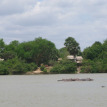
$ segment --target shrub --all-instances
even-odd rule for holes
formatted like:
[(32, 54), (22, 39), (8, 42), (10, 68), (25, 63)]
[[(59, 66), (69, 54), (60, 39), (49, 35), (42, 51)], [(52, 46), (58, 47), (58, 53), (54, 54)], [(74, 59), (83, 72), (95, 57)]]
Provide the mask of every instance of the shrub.
[(0, 74), (3, 75), (7, 74), (5, 75), (10, 74), (21, 74), (25, 73), (29, 71), (33, 71), (37, 69), (37, 65), (34, 63), (27, 63), (22, 60), (21, 60), (17, 58), (12, 58), (14, 59), (10, 59), (2, 62), (2, 64), (0, 61)]
[(50, 73), (75, 73), (75, 72), (77, 68), (76, 63), (74, 63), (68, 60), (65, 60), (61, 61), (61, 62), (56, 64), (51, 70)]
[(1, 61), (0, 63), (0, 75), (8, 75), (9, 73), (7, 68)]
[(45, 66), (43, 65), (42, 66), (41, 64), (40, 69), (42, 72), (45, 68)]
[(47, 69), (45, 68), (44, 67), (43, 73), (47, 73)]
[(34, 63), (28, 63), (30, 64), (26, 64), (26, 65), (28, 69), (28, 71), (33, 71), (37, 69), (39, 67)]
[(106, 73), (107, 71), (107, 64), (102, 61), (104, 60), (93, 60), (95, 61), (89, 60), (85, 60), (84, 59), (83, 64), (81, 68), (81, 72), (84, 73)]
[(54, 66), (56, 63), (56, 61), (52, 60), (51, 60), (48, 62), (49, 66)]

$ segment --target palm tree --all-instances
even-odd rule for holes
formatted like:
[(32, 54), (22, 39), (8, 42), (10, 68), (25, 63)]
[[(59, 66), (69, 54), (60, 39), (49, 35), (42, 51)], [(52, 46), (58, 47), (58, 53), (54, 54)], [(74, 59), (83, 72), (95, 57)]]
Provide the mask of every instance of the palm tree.
[(70, 54), (70, 55), (74, 55), (75, 60), (76, 60), (76, 56), (80, 51), (79, 43), (77, 43), (75, 39), (72, 37), (68, 37), (65, 41), (64, 45), (65, 45), (67, 49)]

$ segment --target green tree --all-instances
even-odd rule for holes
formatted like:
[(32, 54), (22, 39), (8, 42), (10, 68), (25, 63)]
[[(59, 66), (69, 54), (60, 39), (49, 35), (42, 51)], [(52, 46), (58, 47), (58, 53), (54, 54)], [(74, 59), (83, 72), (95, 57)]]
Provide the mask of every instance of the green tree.
[(77, 43), (75, 39), (72, 37), (68, 37), (65, 41), (64, 45), (65, 45), (70, 54), (70, 55), (74, 55), (75, 58), (76, 56), (80, 51), (79, 43)]
[(12, 51), (6, 51), (2, 53), (1, 56), (4, 60), (6, 60), (11, 59), (16, 57), (16, 53)]
[(8, 51), (12, 51), (16, 52), (16, 50), (19, 44), (20, 44), (19, 41), (15, 40), (9, 43), (11, 44), (7, 45), (6, 44), (6, 49), (4, 50)]
[(106, 39), (103, 44), (103, 50), (107, 52), (107, 39)]
[(64, 48), (59, 49), (59, 52), (60, 58), (65, 59), (66, 59), (66, 58), (69, 54), (70, 53), (66, 50), (68, 49), (64, 47)]
[(9, 59), (15, 58), (17, 55), (16, 50), (19, 43), (19, 42), (15, 40), (16, 41), (12, 41), (9, 45), (5, 45), (5, 43), (2, 43), (4, 47), (2, 50), (1, 54), (0, 55), (2, 58), (6, 60)]
[(34, 41), (26, 42), (24, 42), (20, 44), (19, 45), (17, 49), (17, 53), (18, 57), (25, 60), (29, 63), (30, 62), (34, 62), (38, 65), (40, 65), (42, 63), (46, 64), (50, 61), (48, 60), (57, 60), (58, 56), (58, 51), (55, 46), (53, 42), (52, 44), (52, 42), (45, 39), (40, 38), (36, 38)]
[(106, 73), (107, 71), (107, 41), (106, 39), (102, 45), (100, 42), (96, 41), (98, 42), (96, 42), (91, 46), (85, 49), (84, 48), (83, 54), (84, 60), (82, 64), (82, 72), (89, 73)]
[(102, 44), (101, 43), (97, 41), (98, 42), (95, 42), (92, 46), (85, 49), (84, 49), (83, 53), (83, 57), (86, 59), (90, 59), (93, 60), (99, 57), (99, 56), (102, 52), (103, 48), (102, 49)]
[(52, 44), (52, 42), (45, 39), (43, 39), (40, 37), (41, 38), (37, 38), (32, 42), (34, 43), (34, 47), (32, 55), (33, 56), (33, 60), (36, 61), (36, 64), (39, 65), (42, 63), (46, 64), (50, 61), (48, 60), (57, 60), (58, 56), (58, 51), (55, 46), (53, 42)]
[(3, 39), (0, 39), (0, 53), (2, 53), (5, 47), (5, 43), (4, 43)]

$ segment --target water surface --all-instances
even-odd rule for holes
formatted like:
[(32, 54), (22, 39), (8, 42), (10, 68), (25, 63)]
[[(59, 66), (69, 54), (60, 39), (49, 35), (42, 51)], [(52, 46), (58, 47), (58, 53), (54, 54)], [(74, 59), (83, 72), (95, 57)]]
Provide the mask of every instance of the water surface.
[[(66, 74), (63, 74), (59, 75), (25, 75), (17, 76), (11, 75), (13, 76), (0, 76), (0, 107), (107, 107), (107, 74)], [(95, 80), (93, 81), (87, 81), (65, 82), (61, 82), (63, 81), (58, 82), (57, 80), (61, 79), (65, 79), (67, 78), (91, 78)], [(102, 86), (106, 86), (104, 88), (100, 87)]]

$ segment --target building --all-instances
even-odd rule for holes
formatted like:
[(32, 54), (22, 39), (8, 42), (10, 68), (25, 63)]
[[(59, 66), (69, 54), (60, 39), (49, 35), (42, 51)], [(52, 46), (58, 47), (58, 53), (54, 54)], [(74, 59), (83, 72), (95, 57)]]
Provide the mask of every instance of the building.
[(0, 61), (4, 61), (5, 60), (0, 58)]
[(77, 64), (81, 64), (83, 59), (83, 57), (81, 56), (76, 56), (76, 60)]
[(67, 59), (74, 61), (78, 64), (81, 64), (83, 59), (83, 57), (82, 56), (78, 56), (74, 57), (73, 55), (69, 55), (68, 54)]

